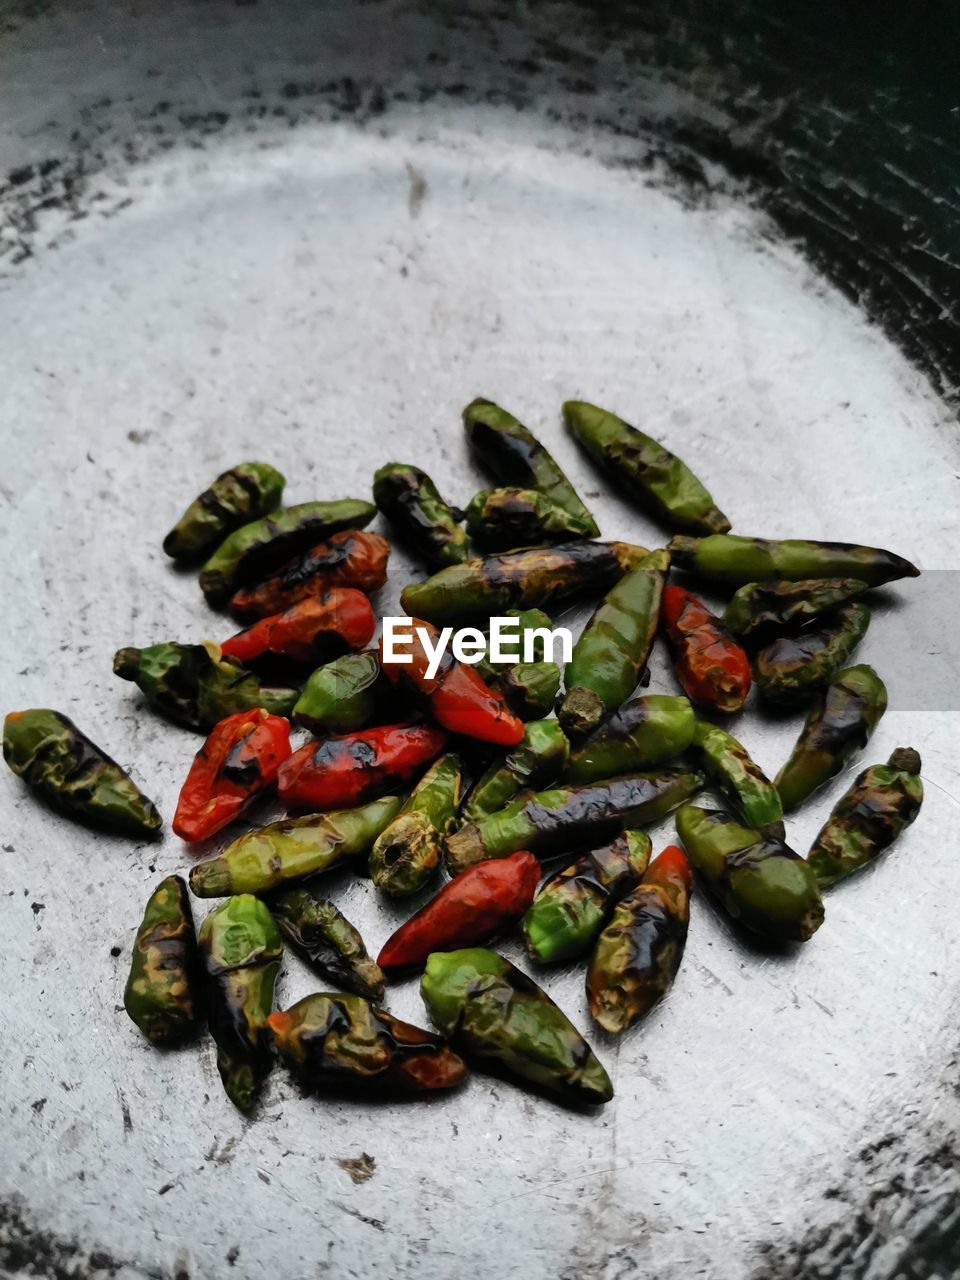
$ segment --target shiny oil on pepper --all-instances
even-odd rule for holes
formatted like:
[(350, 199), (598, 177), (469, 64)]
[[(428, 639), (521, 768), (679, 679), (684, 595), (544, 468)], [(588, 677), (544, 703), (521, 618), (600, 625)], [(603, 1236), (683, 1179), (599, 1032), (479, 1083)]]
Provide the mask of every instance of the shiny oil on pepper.
[(686, 694), (695, 705), (728, 714), (741, 710), (751, 685), (751, 672), (748, 657), (712, 612), (695, 596), (678, 586), (668, 584), (664, 590), (661, 611), (662, 628), (670, 646), (678, 679)]
[(865, 635), (871, 616), (869, 608), (860, 602), (852, 602), (829, 614), (823, 615), (817, 623), (793, 635), (778, 638), (765, 647), (756, 655), (755, 666), (758, 689), (768, 702), (780, 705), (788, 705), (807, 700), (813, 692), (828, 684), (841, 668)]
[(303, 955), (315, 969), (342, 989), (375, 1001), (383, 1000), (385, 979), (382, 971), (369, 955), (359, 932), (328, 899), (324, 898), (313, 885), (289, 885), (272, 893), (267, 898), (267, 905), (284, 939)]
[(769, 830), (780, 837), (784, 835), (782, 803), (776, 787), (764, 774), (737, 739), (717, 726), (703, 722), (697, 722), (694, 731), (693, 742), (700, 751), (709, 776), (714, 779), (733, 801), (748, 826)]
[(700, 538), (675, 536), (668, 545), (674, 567), (702, 578), (734, 587), (777, 578), (797, 581), (815, 579), (856, 578), (874, 587), (901, 578), (919, 576), (920, 570), (902, 557), (881, 549), (840, 542), (823, 542), (807, 540), (772, 540), (728, 534), (714, 534)]
[(240, 464), (220, 474), (206, 490), (193, 501), (163, 541), (163, 551), (174, 560), (191, 561), (209, 556), (227, 535), (246, 524), (270, 513), (279, 505), (285, 482), (283, 475), (269, 464), (252, 462)]
[(299, 602), (337, 586), (356, 588), (369, 594), (377, 590), (385, 583), (389, 546), (385, 539), (376, 534), (351, 529), (334, 535), (286, 563), (273, 575), (235, 593), (229, 601), (229, 612), (242, 621), (251, 621), (286, 611)]
[(385, 722), (401, 718), (390, 704), (396, 702), (390, 684), (383, 678), (379, 655), (375, 649), (358, 653), (347, 654), (316, 669), (307, 680), (292, 713), (294, 721), (317, 734), (346, 733), (363, 728), (380, 715)]
[(376, 839), (370, 852), (369, 869), (374, 885), (389, 896), (402, 897), (420, 891), (439, 868), (444, 838), (451, 828), (460, 803), (462, 777), (460, 760), (454, 753), (448, 753), (436, 761), (422, 777), (398, 813)]
[(202, 1005), (200, 994), (199, 956), (190, 902), (185, 882), (178, 876), (168, 876), (158, 885), (149, 898), (133, 947), (131, 968), (124, 994), (124, 1006), (127, 1014), (151, 1043), (164, 1046), (180, 1044), (197, 1033), (202, 1020)]
[(867, 583), (857, 578), (827, 578), (795, 581), (776, 579), (769, 581), (748, 583), (736, 591), (726, 608), (723, 617), (724, 624), (731, 632), (751, 643), (765, 643), (779, 634), (800, 627), (821, 614), (832, 610), (870, 590)]
[(367, 595), (353, 588), (335, 587), (303, 600), (281, 613), (261, 619), (220, 645), (224, 657), (244, 665), (267, 655), (287, 658), (299, 663), (312, 663), (333, 657), (346, 649), (359, 650), (370, 641), (376, 628), (376, 619)]
[(612, 715), (603, 720), (597, 728), (572, 751), (565, 776), (567, 781), (582, 784), (659, 765), (686, 750), (693, 740), (695, 715), (687, 698), (662, 695), (641, 695), (626, 702)]
[(501, 809), (521, 791), (542, 789), (562, 776), (568, 759), (569, 744), (556, 719), (527, 722), (523, 739), (502, 758), (495, 759), (472, 789), (463, 810), (464, 820), (475, 820)]
[(544, 494), (532, 489), (504, 488), (478, 492), (467, 506), (465, 514), (467, 529), (472, 540), (482, 550), (490, 552), (503, 551), (591, 536), (593, 521), (577, 517), (556, 504)]
[(373, 496), (378, 507), (391, 523), (402, 541), (416, 554), (430, 565), (438, 568), (464, 561), (468, 556), (466, 531), (461, 527), (462, 514), (444, 501), (430, 477), (417, 466), (393, 462), (380, 467), (374, 475)]

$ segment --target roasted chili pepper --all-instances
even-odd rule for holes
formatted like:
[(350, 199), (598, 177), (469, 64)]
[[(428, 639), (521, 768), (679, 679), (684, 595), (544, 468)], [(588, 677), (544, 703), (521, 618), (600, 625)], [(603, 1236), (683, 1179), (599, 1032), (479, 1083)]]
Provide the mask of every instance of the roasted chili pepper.
[(864, 748), (887, 707), (886, 686), (871, 666), (861, 663), (838, 673), (820, 699), (811, 709), (791, 755), (774, 780), (786, 813), (794, 809), (837, 773), (855, 753)]
[(815, 875), (807, 862), (775, 835), (739, 824), (732, 816), (722, 811), (710, 811), (686, 804), (676, 815), (677, 832), (689, 859), (731, 917), (748, 929), (777, 942), (808, 940), (823, 922), (823, 907)]
[(509, 929), (520, 919), (533, 900), (540, 874), (540, 863), (531, 853), (518, 851), (506, 858), (479, 863), (442, 887), (436, 896), (391, 935), (378, 956), (378, 963), (387, 973), (422, 969), (431, 953), (475, 945)]
[[(531, 643), (529, 651), (532, 662), (542, 662), (546, 657), (546, 641), (554, 629), (550, 616), (538, 608), (524, 609), (507, 609), (502, 616), (516, 619), (516, 640), (504, 643), (510, 654), (517, 653), (517, 662), (526, 661), (528, 652), (527, 641), (529, 636)], [(490, 644), (477, 665), (477, 669), (485, 679), (492, 682), (504, 669), (504, 664), (492, 662)]]
[(454, 875), (485, 859), (503, 856), (522, 848), (544, 858), (600, 845), (628, 829), (659, 820), (691, 797), (704, 784), (702, 774), (670, 768), (654, 774), (633, 774), (580, 787), (559, 788), (521, 795), (497, 813), (464, 825), (446, 841), (447, 867)]
[(757, 685), (766, 701), (780, 705), (789, 705), (806, 700), (812, 693), (828, 684), (837, 673), (863, 638), (870, 621), (870, 609), (862, 603), (854, 602), (822, 617), (819, 623), (792, 636), (778, 638), (757, 653), (755, 663)]
[(522, 925), (528, 955), (537, 962), (547, 964), (573, 959), (585, 952), (595, 939), (613, 905), (637, 884), (647, 867), (651, 850), (651, 839), (642, 831), (629, 831), (617, 837), (611, 844), (587, 853), (545, 882), (523, 918)]
[(518, 488), (503, 488), (478, 492), (469, 503), (465, 513), (467, 530), (474, 543), (485, 551), (503, 551), (590, 536), (595, 528), (594, 522), (574, 515), (537, 490)]
[(684, 462), (661, 444), (609, 412), (583, 401), (567, 401), (563, 407), (564, 419), (569, 430), (588, 453), (640, 507), (673, 528), (699, 533), (722, 533), (730, 528), (730, 521), (717, 507), (708, 491)]
[(137, 684), (151, 706), (174, 723), (201, 732), (208, 732), (227, 715), (260, 707), (274, 715), (288, 716), (299, 695), (296, 689), (264, 688), (256, 676), (233, 663), (221, 659), (219, 646), (208, 642), (191, 645), (167, 642), (140, 649), (127, 647), (116, 652), (113, 662), (114, 673)]
[(776, 578), (798, 581), (814, 579), (857, 578), (874, 587), (899, 578), (919, 576), (920, 570), (904, 558), (884, 550), (847, 543), (803, 540), (771, 540), (727, 534), (716, 534), (700, 538), (675, 536), (668, 545), (674, 567), (706, 579), (735, 587)]
[(306, 598), (282, 613), (264, 618), (227, 640), (221, 647), (222, 656), (239, 663), (247, 664), (266, 655), (285, 657), (297, 662), (308, 663), (341, 653), (345, 649), (359, 650), (370, 641), (376, 629), (376, 618), (367, 596), (359, 590), (343, 587), (334, 587), (318, 595)]
[(240, 464), (219, 475), (209, 488), (193, 501), (163, 540), (163, 551), (175, 560), (191, 561), (209, 556), (226, 536), (242, 526), (272, 512), (280, 503), (285, 482), (284, 476), (269, 464), (253, 462)]
[(290, 808), (323, 810), (359, 805), (396, 788), (415, 777), (443, 750), (447, 742), (447, 734), (432, 724), (383, 726), (307, 744), (296, 751), (279, 769), (278, 788), (281, 801)]
[(155, 837), (160, 831), (162, 820), (155, 806), (139, 789), (127, 773), (79, 730), (69, 718), (51, 709), (31, 709), (7, 714), (4, 722), (3, 753), (7, 766), (49, 805), (70, 818), (100, 829), (141, 838)]
[[(320, 667), (310, 675), (293, 710), (294, 721), (316, 733), (345, 732), (361, 729), (386, 710), (395, 711), (392, 687), (383, 678), (379, 656), (375, 649), (358, 653), (350, 653)], [(397, 719), (396, 713), (386, 718)]]
[(190, 889), (198, 897), (221, 897), (233, 894), (264, 893), (278, 886), (310, 877), (348, 860), (366, 855), (375, 839), (398, 812), (402, 804), (401, 797), (383, 797), (363, 807), (324, 814), (311, 814), (295, 819), (285, 819), (239, 837), (217, 857), (197, 864), (190, 872)]
[(283, 951), (282, 939), (267, 907), (257, 898), (243, 893), (216, 907), (202, 922), (198, 936), (207, 974), (209, 1028), (218, 1049), (217, 1064), (228, 1097), (240, 1110), (251, 1109), (272, 1066), (267, 1018), (271, 1011), (276, 980)]
[(693, 742), (701, 751), (708, 775), (716, 781), (733, 802), (746, 824), (782, 837), (784, 833), (782, 804), (776, 787), (764, 774), (739, 741), (718, 726), (698, 721), (694, 727)]
[(407, 614), (428, 619), (431, 623), (456, 625), (501, 614), (512, 608), (545, 607), (583, 592), (604, 590), (648, 554), (645, 549), (630, 544), (575, 541), (549, 547), (519, 550), (467, 561), (460, 565), (448, 567), (424, 581), (408, 585), (401, 593), (401, 603)]
[(614, 1095), (608, 1075), (584, 1039), (552, 1000), (531, 979), (498, 954), (480, 947), (449, 952), (434, 952), (429, 958), (419, 990), (433, 1022), (468, 1059), (503, 1071), (519, 1081), (531, 1083), (562, 1102), (577, 1105), (605, 1103)]
[(459, 806), (462, 780), (459, 757), (451, 753), (438, 759), (422, 778), (397, 815), (382, 832), (374, 843), (370, 854), (369, 869), (374, 884), (390, 896), (400, 897), (415, 893), (425, 885), (439, 867), (443, 840), (451, 827)]
[(923, 801), (923, 786), (920, 776), (921, 761), (918, 753), (911, 748), (896, 748), (886, 765), (875, 765), (864, 770), (836, 805), (809, 852), (808, 861), (821, 888), (827, 888), (873, 861), (915, 820)]
[(667, 585), (664, 590), (661, 611), (662, 626), (670, 647), (678, 680), (693, 704), (728, 714), (739, 711), (745, 702), (752, 681), (748, 656), (724, 628), (719, 619), (697, 598), (679, 586)]
[(670, 565), (667, 553), (661, 550), (651, 553), (635, 568), (618, 581), (595, 612), (574, 646), (572, 657), (565, 670), (566, 694), (557, 714), (563, 727), (570, 736), (582, 737), (594, 730), (605, 715), (614, 711), (634, 692), (647, 661), (656, 630), (665, 574)]
[(243, 621), (250, 621), (286, 611), (299, 602), (318, 595), (333, 587), (353, 587), (369, 594), (377, 590), (385, 583), (389, 546), (386, 540), (377, 534), (352, 529), (334, 535), (284, 564), (275, 574), (239, 591), (231, 597), (228, 608), (232, 615)]
[(269, 894), (267, 904), (283, 937), (305, 956), (314, 968), (342, 989), (375, 1001), (383, 999), (385, 987), (384, 973), (369, 955), (359, 932), (330, 901), (324, 898), (315, 887), (294, 885)]
[(769, 581), (748, 583), (737, 590), (727, 606), (723, 616), (724, 625), (733, 633), (752, 642), (763, 642), (784, 631), (794, 629), (868, 591), (870, 585), (857, 578), (826, 578), (794, 581), (776, 579)]
[(364, 528), (377, 513), (374, 505), (354, 499), (308, 502), (287, 508), (243, 526), (230, 534), (204, 565), (200, 575), (200, 586), (208, 602), (215, 606), (224, 604), (243, 584), (261, 579), (293, 557), (326, 538), (343, 531)]
[(545, 661), (545, 639), (537, 637), (540, 630), (552, 631), (552, 620), (539, 609), (519, 610), (509, 609), (504, 616), (515, 616), (518, 620), (518, 641), (516, 652), (523, 656), (526, 634), (532, 634), (536, 643), (535, 660), (530, 662), (522, 661), (509, 665), (491, 662), (488, 652), (475, 668), (491, 689), (501, 693), (513, 712), (524, 720), (541, 719), (547, 716), (554, 706), (560, 687), (561, 674), (559, 666), (554, 661)]
[(503, 757), (496, 759), (473, 787), (463, 811), (464, 820), (477, 820), (504, 807), (521, 791), (544, 788), (562, 776), (568, 759), (569, 743), (556, 720), (540, 720), (527, 723), (522, 741)]
[(124, 994), (124, 1007), (129, 1017), (151, 1043), (163, 1046), (180, 1044), (198, 1032), (201, 1020), (201, 1001), (199, 997), (199, 958), (192, 914), (185, 882), (178, 876), (169, 876), (160, 882), (149, 898), (133, 947), (131, 968)]
[(468, 1075), (463, 1060), (438, 1036), (395, 1018), (357, 995), (347, 996), (318, 992), (303, 999), (286, 1011), (270, 1015), (268, 1021), (278, 1053), (305, 1089), (359, 1087), (365, 1092), (418, 1093), (455, 1087)]
[(283, 717), (272, 716), (260, 707), (229, 716), (217, 724), (195, 757), (181, 791), (172, 825), (174, 832), (187, 842), (207, 839), (234, 820), (251, 801), (274, 783), (281, 763), (290, 756), (289, 723)]
[(489, 400), (477, 397), (463, 411), (464, 425), (472, 451), (481, 463), (500, 484), (538, 490), (559, 507), (567, 511), (582, 524), (585, 537), (596, 537), (599, 530), (592, 516), (580, 499), (569, 480), (550, 454), (529, 430), (513, 416)]
[(389, 463), (376, 470), (373, 483), (373, 496), (378, 508), (385, 515), (407, 546), (431, 566), (441, 567), (464, 561), (468, 556), (466, 531), (459, 525), (464, 515), (446, 503), (427, 474), (411, 464)]
[(614, 905), (611, 916), (600, 932), (588, 967), (586, 985), (592, 1017), (605, 1031), (619, 1035), (650, 1011), (672, 985), (682, 960), (688, 928), (691, 870), (681, 848), (669, 845), (651, 862), (638, 886)]
[(662, 695), (645, 695), (632, 698), (606, 719), (571, 753), (566, 775), (567, 781), (582, 784), (658, 765), (685, 751), (693, 740), (695, 718), (693, 710), (687, 698)]
[(523, 722), (511, 712), (502, 698), (487, 686), (474, 667), (456, 661), (449, 650), (445, 651), (436, 674), (428, 678), (429, 659), (420, 636), (422, 630), (436, 643), (439, 633), (428, 623), (412, 618), (413, 633), (408, 663), (387, 661), (381, 647), (381, 661), (385, 675), (394, 685), (423, 705), (437, 722), (452, 732), (502, 745), (512, 745), (520, 741), (524, 732)]

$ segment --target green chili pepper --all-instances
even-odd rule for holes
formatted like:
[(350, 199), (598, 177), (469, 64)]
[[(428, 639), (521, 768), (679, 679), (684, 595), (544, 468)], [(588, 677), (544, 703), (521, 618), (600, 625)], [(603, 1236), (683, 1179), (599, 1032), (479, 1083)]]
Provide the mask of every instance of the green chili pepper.
[(386, 702), (392, 700), (392, 690), (382, 676), (379, 654), (375, 649), (345, 655), (316, 669), (308, 679), (293, 709), (292, 715), (295, 722), (317, 733), (347, 733), (368, 726)]
[(613, 843), (585, 854), (545, 882), (523, 918), (522, 925), (527, 951), (532, 959), (543, 964), (555, 963), (576, 958), (586, 951), (598, 934), (609, 911), (619, 898), (629, 892), (642, 876), (650, 859), (651, 839), (642, 831), (629, 831), (616, 838)]
[(740, 825), (727, 813), (685, 805), (676, 815), (677, 831), (689, 859), (731, 917), (750, 930), (778, 942), (808, 940), (823, 921), (823, 907), (815, 875), (807, 862), (775, 835)]
[(693, 740), (695, 716), (688, 698), (660, 695), (645, 695), (631, 699), (605, 720), (571, 753), (566, 775), (568, 781), (580, 784), (659, 765), (686, 750)]
[(561, 724), (568, 735), (581, 737), (595, 729), (605, 714), (615, 711), (634, 691), (646, 664), (656, 631), (665, 576), (670, 563), (668, 554), (661, 550), (649, 554), (638, 566), (621, 578), (609, 592), (584, 629), (573, 649), (572, 659), (565, 669), (566, 694), (558, 713)]
[(423, 777), (399, 811), (374, 842), (370, 855), (369, 870), (374, 884), (389, 896), (400, 897), (415, 893), (424, 886), (439, 868), (443, 839), (451, 827), (460, 804), (462, 777), (460, 759), (451, 752), (437, 760)]
[(520, 1081), (529, 1082), (567, 1104), (594, 1104), (608, 1102), (614, 1093), (609, 1077), (584, 1039), (551, 999), (527, 976), (495, 952), (480, 947), (448, 952), (434, 952), (429, 958), (419, 990), (433, 1022), (468, 1059), (500, 1069)]
[(488, 653), (475, 667), (489, 687), (501, 694), (514, 714), (525, 720), (533, 720), (545, 718), (554, 706), (560, 686), (561, 675), (559, 666), (554, 661), (544, 661), (546, 649), (544, 637), (537, 634), (541, 631), (552, 631), (553, 624), (548, 615), (538, 609), (520, 610), (508, 609), (503, 616), (512, 616), (518, 619), (519, 626), (516, 653), (524, 654), (525, 637), (529, 634), (533, 635), (535, 661), (528, 662), (522, 661), (509, 665), (490, 662)]
[(242, 526), (230, 534), (204, 565), (199, 578), (200, 586), (208, 602), (214, 606), (223, 605), (241, 585), (265, 577), (290, 559), (336, 533), (352, 529), (363, 529), (376, 515), (375, 505), (354, 499), (344, 499), (337, 501), (321, 501), (298, 504)]
[(275, 985), (283, 952), (282, 938), (266, 906), (257, 898), (243, 893), (218, 906), (203, 920), (198, 935), (207, 975), (209, 1029), (218, 1049), (217, 1065), (226, 1093), (239, 1109), (250, 1110), (272, 1066), (267, 1018), (272, 1009)]
[(145, 1037), (154, 1044), (164, 1046), (180, 1044), (198, 1032), (201, 1018), (199, 997), (199, 958), (192, 914), (185, 881), (179, 876), (170, 876), (161, 881), (151, 895), (133, 946), (131, 968), (124, 995), (125, 1011)]
[(521, 791), (545, 787), (563, 774), (569, 752), (569, 744), (557, 721), (544, 719), (530, 722), (526, 725), (524, 737), (518, 745), (493, 762), (471, 791), (463, 811), (464, 820), (478, 820), (501, 809)]
[(727, 534), (716, 534), (701, 538), (675, 536), (669, 543), (673, 567), (733, 587), (776, 578), (794, 580), (854, 578), (875, 586), (904, 577), (919, 577), (920, 570), (904, 558), (884, 550), (847, 543), (803, 540), (770, 540)]
[(919, 754), (911, 748), (897, 748), (886, 765), (874, 765), (861, 772), (852, 786), (838, 802), (807, 856), (821, 889), (828, 887), (872, 862), (915, 820), (923, 801), (923, 786), (920, 776), (921, 763)]
[(699, 533), (722, 533), (730, 528), (730, 521), (716, 506), (710, 494), (686, 464), (661, 444), (609, 412), (583, 401), (567, 401), (563, 407), (564, 419), (569, 430), (590, 455), (639, 506), (672, 527)]
[(446, 840), (447, 866), (452, 875), (486, 859), (506, 856), (516, 850), (527, 850), (542, 858), (597, 846), (616, 837), (624, 830), (655, 822), (689, 799), (703, 784), (703, 776), (697, 772), (669, 769), (650, 774), (633, 774), (580, 787), (568, 787), (523, 794), (499, 811), (476, 822), (468, 822)]
[[(517, 662), (526, 661), (526, 643), (528, 635), (532, 642), (532, 662), (542, 663), (546, 656), (546, 637), (553, 629), (553, 623), (549, 615), (537, 608), (529, 609), (506, 609), (502, 616), (517, 618), (517, 631), (516, 644), (510, 644), (509, 649), (519, 655)], [(492, 662), (490, 658), (490, 646), (477, 665), (478, 671), (487, 682), (496, 678), (504, 669), (502, 664)]]
[(299, 696), (298, 689), (264, 688), (255, 675), (221, 658), (219, 646), (208, 642), (190, 645), (168, 642), (139, 649), (130, 647), (118, 650), (113, 661), (114, 674), (137, 684), (150, 705), (173, 723), (208, 734), (219, 721), (234, 713), (260, 707), (274, 715), (288, 716)]
[(283, 937), (305, 955), (313, 967), (339, 987), (371, 1000), (382, 1000), (385, 988), (385, 978), (381, 969), (370, 956), (358, 931), (329, 900), (325, 899), (316, 888), (306, 885), (281, 889), (269, 895), (267, 904)]
[(805, 724), (789, 758), (776, 777), (775, 781), (785, 812), (793, 810), (838, 772), (857, 751), (863, 749), (887, 707), (887, 693), (885, 685), (872, 667), (862, 664), (840, 671), (808, 714)]
[(472, 451), (483, 465), (500, 484), (538, 490), (555, 504), (567, 511), (583, 524), (586, 537), (596, 537), (599, 533), (598, 526), (564, 473), (550, 454), (525, 426), (510, 414), (489, 400), (477, 398), (468, 405), (463, 413), (464, 425)]
[(721, 728), (705, 722), (697, 722), (694, 727), (693, 742), (702, 752), (708, 775), (714, 779), (731, 799), (747, 825), (765, 830), (782, 838), (784, 834), (782, 803), (776, 787), (764, 774), (739, 741)]
[(484, 551), (502, 551), (589, 536), (595, 529), (595, 522), (574, 515), (549, 499), (545, 494), (532, 489), (503, 488), (478, 492), (466, 508), (466, 525), (471, 539)]
[(441, 567), (464, 561), (468, 556), (466, 532), (460, 526), (463, 515), (444, 501), (430, 477), (416, 466), (399, 463), (389, 463), (376, 470), (373, 483), (373, 494), (376, 504), (411, 550), (431, 565)]
[(818, 626), (806, 629), (795, 635), (774, 640), (757, 654), (755, 668), (757, 684), (764, 698), (770, 702), (786, 706), (804, 700), (814, 691), (828, 684), (840, 669), (863, 638), (870, 621), (870, 610), (863, 603), (853, 602), (823, 617)]
[(760, 640), (788, 629), (792, 629), (870, 590), (867, 583), (857, 578), (827, 578), (792, 581), (775, 579), (770, 581), (748, 583), (738, 589), (727, 606), (723, 618), (724, 624), (731, 632), (745, 639)]
[(208, 556), (226, 536), (238, 528), (275, 510), (280, 503), (285, 482), (285, 477), (268, 463), (242, 463), (224, 472), (191, 504), (164, 539), (163, 551), (174, 560), (192, 561)]
[(126, 772), (80, 731), (70, 718), (47, 708), (8, 713), (4, 721), (3, 754), (8, 766), (48, 804), (68, 817), (99, 829), (142, 838), (154, 838), (160, 831), (162, 820), (155, 806), (139, 789)]
[(315, 875), (344, 861), (366, 854), (375, 839), (400, 809), (403, 799), (393, 796), (381, 798), (362, 807), (283, 820), (248, 833), (235, 840), (217, 857), (195, 865), (190, 872), (190, 888), (198, 897), (220, 897), (233, 894), (264, 893), (283, 884)]

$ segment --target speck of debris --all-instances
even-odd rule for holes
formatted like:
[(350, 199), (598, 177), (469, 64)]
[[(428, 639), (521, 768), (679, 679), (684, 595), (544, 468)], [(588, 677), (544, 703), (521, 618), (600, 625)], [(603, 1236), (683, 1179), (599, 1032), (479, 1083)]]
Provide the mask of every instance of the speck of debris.
[(31, 1109), (38, 1115), (42, 1112), (47, 1100), (45, 1096), (41, 1098), (37, 1099), (31, 1103)]
[(162, 1196), (165, 1195), (174, 1188), (175, 1184), (174, 1182), (170, 1182), (163, 1185), (158, 1191), (158, 1195)]
[(31, 905), (31, 909), (34, 915), (38, 915), (40, 911), (45, 910), (45, 904), (41, 902), (32, 902)]
[(373, 1157), (364, 1152), (359, 1157), (351, 1158), (341, 1158), (336, 1161), (340, 1168), (344, 1170), (355, 1184), (363, 1184), (372, 1178), (376, 1170), (376, 1163)]
[(258, 1178), (265, 1184), (270, 1185), (271, 1180), (268, 1174), (262, 1170), (257, 1169), (257, 1174)]
[(4, 852), (11, 853), (15, 852), (15, 847), (10, 844), (3, 844), (2, 848)]
[(240, 1253), (238, 1246), (234, 1245), (226, 1252), (226, 1260), (229, 1266), (233, 1267), (235, 1265)]
[(141, 431), (136, 429), (132, 429), (127, 432), (127, 437), (129, 441), (135, 444), (142, 444), (147, 442), (152, 436), (152, 430)]
[(120, 956), (122, 953), (122, 947), (114, 945), (110, 949), (110, 955), (115, 958)]

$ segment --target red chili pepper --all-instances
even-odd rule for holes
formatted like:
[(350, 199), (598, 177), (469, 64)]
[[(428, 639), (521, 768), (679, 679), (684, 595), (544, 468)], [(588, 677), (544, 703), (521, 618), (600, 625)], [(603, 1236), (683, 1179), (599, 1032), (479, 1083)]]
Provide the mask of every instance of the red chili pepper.
[(222, 654), (244, 665), (268, 653), (304, 662), (337, 656), (346, 649), (361, 649), (370, 641), (376, 628), (376, 618), (367, 596), (353, 588), (335, 587), (317, 596), (305, 599), (284, 612), (259, 620), (220, 645)]
[(510, 927), (523, 915), (534, 899), (540, 875), (540, 864), (534, 854), (520, 850), (505, 858), (488, 860), (477, 864), (446, 884), (435, 897), (395, 931), (379, 953), (378, 964), (384, 970), (405, 970), (421, 968), (431, 953), (475, 945)]
[(695, 596), (677, 585), (666, 585), (661, 602), (661, 621), (672, 651), (677, 676), (686, 694), (696, 704), (727, 713), (740, 711), (750, 689), (751, 673), (747, 655), (726, 630), (719, 619)]
[(181, 791), (172, 825), (174, 832), (184, 840), (195, 841), (205, 839), (219, 831), (237, 816), (252, 799), (275, 781), (281, 764), (291, 755), (288, 719), (270, 714), (260, 707), (228, 716), (216, 725), (195, 757)]
[(364, 531), (348, 530), (335, 535), (288, 562), (274, 574), (254, 586), (242, 589), (229, 602), (229, 611), (240, 620), (253, 620), (282, 612), (300, 601), (319, 594), (330, 587), (339, 586), (355, 587), (367, 593), (377, 590), (384, 585), (390, 546), (384, 537)]
[(309, 743), (292, 754), (280, 769), (278, 790), (281, 800), (290, 807), (322, 810), (354, 807), (377, 797), (410, 780), (444, 750), (449, 737), (443, 730), (431, 725), (394, 725), (368, 729), (351, 735), (332, 737), (320, 743)]
[(444, 654), (436, 675), (429, 679), (426, 674), (429, 660), (417, 632), (421, 628), (435, 641), (440, 633), (430, 624), (415, 618), (411, 620), (413, 631), (409, 664), (383, 661), (383, 645), (381, 640), (381, 659), (384, 673), (394, 686), (405, 689), (421, 702), (437, 722), (453, 732), (500, 745), (515, 745), (523, 738), (525, 730), (523, 722), (512, 713), (503, 699), (487, 685), (473, 667), (456, 661), (447, 649)]
[(667, 887), (681, 885), (689, 891), (692, 881), (692, 870), (683, 850), (678, 845), (671, 845), (664, 848), (650, 863), (642, 878), (641, 886), (652, 884), (662, 885)]

